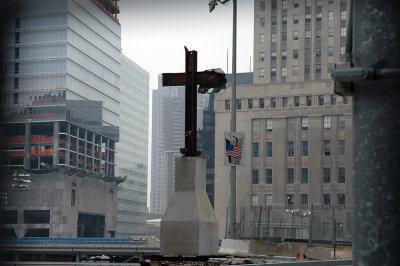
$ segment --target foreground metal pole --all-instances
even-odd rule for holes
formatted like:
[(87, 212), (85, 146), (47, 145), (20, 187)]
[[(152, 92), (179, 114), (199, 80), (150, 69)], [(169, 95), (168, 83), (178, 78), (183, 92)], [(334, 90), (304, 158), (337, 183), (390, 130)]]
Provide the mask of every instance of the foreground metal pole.
[[(400, 76), (378, 80), (359, 81), (354, 83), (353, 102), (353, 176), (352, 181), (353, 201), (353, 229), (352, 233), (353, 241), (353, 265), (400, 265), (399, 243), (400, 239), (400, 184), (399, 180), (400, 166), (400, 139), (399, 135), (400, 121)], [(354, 67), (400, 68), (400, 16), (398, 11), (400, 7), (400, 2), (392, 0), (384, 1), (354, 0), (353, 54)]]
[[(231, 111), (230, 132), (236, 132), (236, 35), (237, 29), (236, 31), (237, 17), (237, 0), (233, 0), (233, 32), (232, 55), (232, 86), (231, 107)], [(231, 166), (230, 173), (230, 233), (230, 239), (236, 239), (236, 166)]]

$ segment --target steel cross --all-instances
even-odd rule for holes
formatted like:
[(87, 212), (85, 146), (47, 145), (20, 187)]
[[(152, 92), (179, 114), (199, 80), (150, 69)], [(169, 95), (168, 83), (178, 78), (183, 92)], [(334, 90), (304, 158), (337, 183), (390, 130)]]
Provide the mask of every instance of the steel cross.
[[(185, 85), (185, 147), (179, 151), (186, 157), (193, 157), (198, 156), (202, 153), (197, 150), (197, 126), (196, 128), (197, 120), (197, 85), (207, 88), (219, 87), (227, 82), (226, 81), (225, 74), (217, 72), (213, 70), (209, 70), (201, 72), (197, 72), (197, 51), (194, 50), (190, 51), (185, 47), (185, 73), (162, 73), (162, 86), (180, 86)], [(204, 93), (208, 90), (206, 89)]]

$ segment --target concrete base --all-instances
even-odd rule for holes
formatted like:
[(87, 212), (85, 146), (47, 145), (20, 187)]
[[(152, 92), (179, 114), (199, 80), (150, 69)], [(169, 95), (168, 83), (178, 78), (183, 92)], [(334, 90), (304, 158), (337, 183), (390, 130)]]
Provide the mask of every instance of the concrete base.
[(218, 254), (218, 223), (212, 207), (205, 190), (206, 186), (206, 178), (205, 174), (206, 166), (206, 162), (205, 158), (193, 157), (184, 157), (182, 158), (177, 158), (175, 162), (176, 167), (175, 186), (175, 192), (170, 200), (166, 211), (161, 222), (160, 242), (161, 254), (165, 256), (192, 256), (213, 255)]

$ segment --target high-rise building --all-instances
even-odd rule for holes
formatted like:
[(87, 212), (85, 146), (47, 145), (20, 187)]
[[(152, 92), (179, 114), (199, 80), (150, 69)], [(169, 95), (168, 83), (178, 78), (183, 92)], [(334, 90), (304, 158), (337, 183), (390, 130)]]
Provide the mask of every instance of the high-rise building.
[[(175, 189), (175, 158), (181, 156), (180, 149), (184, 147), (184, 132), (185, 128), (184, 124), (185, 110), (185, 88), (182, 86), (169, 86), (163, 87), (161, 81), (161, 76), (159, 76), (158, 91), (153, 91), (153, 106), (152, 161), (151, 195), (150, 210), (151, 213), (164, 214), (169, 200)], [(197, 94), (197, 128), (200, 129), (203, 127), (203, 111), (208, 105), (208, 99), (209, 95)]]
[[(1, 102), (2, 124), (4, 131), (4, 145), (2, 149), (2, 165), (10, 170), (3, 189), (8, 190), (8, 201), (3, 210), (17, 226), (11, 226), (17, 236), (90, 237), (114, 237), (116, 225), (116, 184), (123, 181), (115, 176), (115, 144), (118, 140), (119, 130), (119, 96), (121, 45), (121, 27), (116, 16), (119, 12), (118, 1), (100, 0), (96, 1), (74, 0), (41, 0), (39, 1), (18, 1), (16, 11), (5, 26), (1, 48), (4, 53), (3, 62)], [(22, 181), (22, 177), (29, 177), (29, 181)]]
[(123, 55), (121, 59), (120, 110), (120, 130), (119, 141), (116, 146), (116, 161), (117, 165), (116, 172), (118, 176), (127, 176), (126, 180), (117, 187), (117, 237), (126, 237), (134, 235), (145, 235), (147, 222), (147, 162), (148, 142), (149, 78), (149, 73), (145, 70)]
[(237, 104), (237, 132), (245, 132), (244, 166), (237, 166), (237, 236), (243, 237), (309, 238), (310, 213), (312, 204), (312, 238), (322, 240), (331, 240), (335, 231), (337, 240), (351, 240), (351, 176), (352, 170), (351, 157), (352, 113), (351, 98), (334, 95), (333, 84), (329, 73), (334, 63), (343, 60), (348, 5), (347, 1), (337, 0), (300, 1), (296, 0), (256, 0), (254, 6), (254, 84), (237, 86), (237, 103), (230, 103), (231, 91), (229, 87), (225, 93), (216, 95), (215, 104), (216, 119), (215, 148), (215, 209), (219, 224), (219, 236), (224, 238), (230, 225), (226, 220), (229, 203), (229, 167), (224, 165), (225, 150), (223, 137), (224, 131), (229, 131), (230, 104)]

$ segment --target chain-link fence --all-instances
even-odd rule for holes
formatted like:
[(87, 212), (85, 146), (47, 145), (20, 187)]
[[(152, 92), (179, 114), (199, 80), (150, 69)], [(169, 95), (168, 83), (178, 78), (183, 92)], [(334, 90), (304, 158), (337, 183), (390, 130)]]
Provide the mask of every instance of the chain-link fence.
[[(310, 244), (317, 243), (334, 244), (332, 243), (351, 244), (352, 236), (351, 238), (352, 227), (351, 210), (346, 210), (343, 206), (339, 205), (334, 207), (326, 204), (312, 204), (309, 206), (304, 206), (300, 209), (287, 208), (272, 206), (255, 206), (250, 208), (240, 207), (237, 221), (236, 232), (237, 237), (243, 239), (264, 239), (274, 241), (304, 241)], [(226, 228), (226, 236), (229, 236), (229, 221), (227, 219)], [(227, 217), (229, 217), (228, 213), (230, 209), (227, 209)]]

